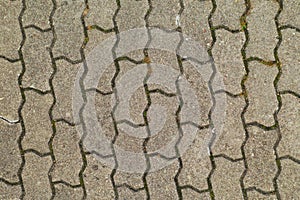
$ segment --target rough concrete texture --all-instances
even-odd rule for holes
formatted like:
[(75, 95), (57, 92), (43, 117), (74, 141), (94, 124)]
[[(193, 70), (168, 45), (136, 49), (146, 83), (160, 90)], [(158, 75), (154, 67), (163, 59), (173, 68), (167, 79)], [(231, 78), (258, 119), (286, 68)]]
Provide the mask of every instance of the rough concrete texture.
[[(107, 0), (12, 0), (0, 1), (0, 200), (23, 199), (75, 199), (132, 200), (151, 199), (155, 200), (234, 199), (256, 200), (261, 199), (300, 200), (300, 76), (299, 63), (300, 29), (299, 0)], [(110, 146), (111, 157), (115, 166), (109, 166), (102, 162), (84, 145), (87, 140), (95, 140), (89, 134), (81, 135), (78, 131), (87, 124), (82, 116), (73, 116), (73, 105), (74, 85), (79, 76), (81, 95), (74, 98), (87, 104), (87, 95), (95, 95), (95, 109), (97, 121), (101, 125), (103, 135), (114, 144)], [(122, 170), (115, 152), (116, 146), (130, 152), (141, 153), (150, 153), (162, 148), (172, 141), (174, 145), (168, 153), (169, 157), (163, 154), (156, 156), (161, 160), (172, 160), (168, 166), (156, 171), (151, 171), (155, 166), (149, 162), (142, 173), (135, 173)], [(133, 41), (117, 36), (120, 32), (143, 27), (163, 29), (172, 39), (167, 43), (176, 48), (170, 51), (148, 48), (151, 43), (158, 45), (165, 42), (145, 31), (143, 48), (134, 50), (118, 57), (125, 43), (131, 42), (129, 47), (136, 45), (140, 38), (136, 37)], [(114, 56), (94, 88), (86, 88), (88, 75), (92, 73), (90, 56), (95, 48), (108, 38), (114, 38), (114, 43), (105, 53)], [(195, 60), (203, 61), (197, 71), (193, 64), (195, 59), (176, 55), (182, 47), (195, 39), (207, 55), (197, 55)], [(185, 79), (193, 91), (201, 112), (189, 121), (185, 121), (198, 107), (193, 106), (189, 113), (181, 114), (189, 105), (180, 84)], [(139, 73), (135, 74), (123, 84), (119, 84), (130, 71), (144, 69), (145, 75), (133, 92), (129, 94), (131, 81), (137, 80)], [(130, 95), (128, 102), (130, 119), (120, 119), (118, 114), (127, 104), (120, 104), (123, 95)], [(193, 130), (197, 133), (184, 153), (181, 148), (182, 139)], [(155, 74), (155, 64), (164, 65), (165, 69), (160, 73), (163, 84), (151, 83)], [(157, 128), (153, 123), (165, 122), (156, 135), (151, 135)], [(224, 121), (216, 120), (222, 113), (226, 114)], [(100, 65), (106, 58), (92, 60)], [(207, 69), (205, 78), (198, 70)], [(125, 128), (129, 128), (132, 133), (142, 133), (138, 135), (129, 134)], [(85, 113), (85, 104), (81, 108), (80, 114)], [(223, 79), (224, 87), (218, 82), (218, 78)], [(179, 32), (185, 34), (187, 38), (181, 38)], [(161, 106), (159, 110), (154, 109), (155, 105)], [(128, 163), (135, 163), (128, 157)], [(177, 73), (172, 76), (172, 69)], [(171, 83), (171, 88), (165, 83)], [(134, 164), (131, 171), (135, 171)]]

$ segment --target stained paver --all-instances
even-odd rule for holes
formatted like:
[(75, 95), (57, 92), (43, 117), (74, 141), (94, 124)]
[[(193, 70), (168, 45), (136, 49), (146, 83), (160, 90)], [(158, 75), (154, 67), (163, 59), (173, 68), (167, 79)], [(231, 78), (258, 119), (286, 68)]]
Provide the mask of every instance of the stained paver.
[[(299, 89), (299, 9), (300, 4), (296, 0), (286, 1), (241, 0), (229, 1), (214, 0), (210, 1), (182, 0), (175, 1), (147, 0), (128, 1), (64, 0), (24, 0), (0, 2), (0, 67), (0, 199), (195, 199), (299, 199)], [(89, 135), (78, 135), (78, 127), (86, 125), (82, 119), (73, 116), (72, 103), (74, 85), (77, 75), (81, 77), (83, 95), (74, 98), (85, 105), (85, 94), (95, 94), (95, 111), (104, 135), (117, 146), (131, 152), (152, 152), (173, 141), (174, 148), (157, 157), (161, 161), (166, 160), (166, 155), (177, 157), (171, 164), (157, 171), (152, 171), (156, 163), (149, 164), (139, 173), (123, 172), (117, 157), (114, 167), (105, 165), (85, 146), (87, 141), (97, 141)], [(88, 83), (85, 76), (93, 72), (88, 59), (92, 50), (109, 37), (115, 38), (109, 53), (117, 57), (128, 42), (131, 48), (142, 40), (144, 46), (118, 58), (107, 67), (96, 88), (84, 88)], [(167, 44), (174, 49), (167, 51), (146, 48), (164, 45), (160, 38), (153, 37), (146, 31), (142, 38), (136, 38), (131, 41), (115, 35), (120, 32), (144, 26), (162, 28), (172, 40)], [(196, 40), (208, 55), (196, 55), (203, 63), (197, 71), (187, 57), (176, 56), (176, 50), (182, 50), (191, 40)], [(189, 104), (185, 96), (192, 93), (186, 93), (181, 87), (184, 78), (195, 92), (195, 102), (199, 103), (201, 112), (191, 120), (186, 120), (198, 106), (187, 112)], [(180, 145), (185, 144), (182, 136), (188, 136), (194, 130), (198, 131), (195, 137), (187, 138), (191, 143), (185, 153)], [(125, 106), (122, 98), (129, 94), (129, 117), (120, 117)], [(137, 72), (124, 82), (123, 78), (131, 71), (144, 69), (142, 79)], [(141, 80), (135, 91), (131, 91), (129, 82)], [(145, 124), (149, 124), (151, 137), (145, 139), (139, 135), (147, 133)], [(162, 71), (156, 71), (155, 63), (165, 65)], [(156, 74), (160, 74), (161, 84), (154, 83)], [(86, 61), (85, 71), (77, 72)], [(186, 33), (186, 38), (182, 38), (178, 32)], [(218, 81), (219, 77), (223, 79), (224, 87)], [(226, 113), (224, 121), (217, 119)], [(154, 123), (164, 123), (161, 127)], [(173, 83), (169, 89), (167, 83)], [(207, 73), (203, 76), (199, 71)]]

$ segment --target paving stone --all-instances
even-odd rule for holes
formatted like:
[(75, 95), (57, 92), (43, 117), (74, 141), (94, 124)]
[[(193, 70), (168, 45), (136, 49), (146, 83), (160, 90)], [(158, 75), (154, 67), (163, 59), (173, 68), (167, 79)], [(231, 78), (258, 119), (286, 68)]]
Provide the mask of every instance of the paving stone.
[(21, 163), (21, 158), (19, 150), (17, 141), (19, 137), (21, 132), (21, 128), (19, 124), (16, 124), (12, 125), (0, 120), (0, 177), (5, 179), (11, 182), (17, 182), (19, 181), (17, 175), (17, 173)]
[(243, 79), (245, 72), (242, 55), (240, 52), (242, 48), (245, 38), (243, 33), (237, 33), (233, 34), (225, 30), (216, 30), (216, 42), (212, 50), (214, 61), (215, 66), (218, 71), (223, 77), (223, 79), (225, 90), (234, 94), (242, 93), (241, 83), (242, 78)]
[(101, 3), (98, 2), (100, 1), (94, 0), (89, 0), (88, 3), (89, 7), (89, 11), (86, 17), (85, 18), (86, 25), (97, 25), (105, 29), (109, 29), (113, 28), (113, 17), (117, 8), (117, 5), (115, 1), (107, 0), (101, 1)]
[(22, 173), (23, 183), (25, 188), (26, 196), (25, 194), (25, 199), (50, 199), (51, 195), (52, 194), (48, 176), (48, 172), (52, 164), (51, 158), (48, 156), (43, 158), (36, 155), (32, 153), (29, 153), (25, 155), (25, 157), (26, 162)]
[(282, 95), (282, 107), (278, 115), (278, 118), (282, 137), (277, 149), (279, 156), (283, 156), (288, 155), (292, 156), (297, 159), (300, 159), (300, 151), (299, 153), (300, 143), (299, 138), (300, 134), (299, 131), (300, 125), (299, 121), (300, 117), (300, 99), (294, 96), (290, 95)]
[(182, 191), (183, 199), (197, 199), (210, 200), (211, 198), (209, 193), (208, 192), (202, 193), (200, 194), (190, 189), (185, 189), (183, 190)]
[(48, 143), (52, 134), (51, 122), (48, 113), (51, 106), (53, 102), (53, 99), (50, 94), (45, 95), (43, 96), (32, 91), (27, 91), (29, 92), (25, 92), (26, 98), (26, 102), (22, 110), (22, 115), (24, 120), (26, 133), (22, 141), (23, 149), (35, 149), (41, 153), (45, 153), (49, 152)]
[(283, 1), (283, 9), (279, 16), (279, 21), (281, 25), (285, 25), (288, 24), (294, 26), (298, 28), (300, 27), (300, 15), (299, 17), (300, 2), (296, 0), (291, 0), (289, 1)]
[(15, 63), (11, 63), (3, 59), (0, 59), (0, 65), (1, 69), (0, 78), (0, 116), (1, 116), (8, 120), (13, 121), (17, 121), (19, 117), (18, 116), (18, 109), (20, 105), (21, 101), (21, 95), (20, 90), (18, 84), (18, 77), (21, 72), (21, 65), (19, 62)]
[(180, 23), (183, 30), (183, 33), (189, 37), (197, 41), (205, 48), (207, 48), (211, 46), (212, 39), (208, 22), (208, 17), (211, 11), (212, 7), (212, 5), (210, 1), (201, 1), (189, 0), (185, 0), (185, 8), (180, 18)]
[(248, 199), (263, 200), (277, 200), (276, 196), (274, 195), (264, 195), (259, 193), (255, 191), (249, 191), (251, 192), (247, 192), (247, 195)]
[(300, 56), (299, 47), (300, 43), (299, 39), (300, 33), (292, 29), (288, 29), (286, 30), (282, 30), (282, 42), (278, 51), (278, 55), (282, 66), (282, 73), (280, 79), (278, 83), (278, 87), (280, 91), (284, 90), (288, 90), (293, 91), (299, 94), (300, 94), (300, 80), (299, 76), (300, 74), (298, 68), (300, 60)]
[(144, 190), (136, 192), (124, 187), (118, 189), (119, 199), (126, 200), (128, 199), (133, 200), (138, 200), (147, 199), (146, 196), (146, 194)]
[[(135, 189), (144, 187), (143, 181), (142, 178), (143, 175), (141, 174), (133, 173), (129, 173), (118, 170), (115, 175), (114, 178), (116, 185), (120, 185), (125, 184), (129, 185)], [(123, 187), (124, 189), (126, 188), (124, 187)]]
[(209, 174), (211, 169), (211, 165), (208, 153), (207, 154), (207, 149), (206, 145), (208, 141), (206, 141), (208, 134), (208, 130), (201, 130), (197, 132), (197, 136), (194, 141), (189, 148), (183, 155), (182, 157), (183, 167), (179, 176), (179, 182), (181, 186), (186, 185), (190, 185), (200, 190), (206, 189), (208, 188), (207, 183), (207, 178)]
[(34, 25), (39, 27), (40, 28), (45, 29), (50, 28), (49, 21), (49, 17), (53, 8), (53, 5), (51, 1), (45, 0), (27, 0), (25, 1), (26, 9), (23, 18), (24, 24), (25, 26), (30, 25)]
[[(225, 122), (221, 131), (217, 137), (213, 146), (212, 150), (215, 155), (224, 154), (234, 159), (237, 159), (242, 157), (241, 151), (241, 147), (245, 137), (245, 131), (242, 123), (241, 114), (245, 105), (244, 99), (241, 97), (234, 98), (227, 95), (226, 100), (226, 117)], [(220, 104), (220, 100), (217, 100), (216, 104)], [(212, 116), (220, 114), (216, 113)], [(221, 94), (217, 94), (218, 97)]]
[(241, 28), (240, 23), (240, 17), (244, 12), (246, 8), (244, 2), (245, 1), (238, 0), (234, 1), (228, 0), (216, 0), (216, 4), (217, 6), (216, 10), (213, 15), (212, 19), (214, 26), (224, 25), (228, 27), (232, 30), (237, 30)]
[[(92, 155), (89, 155), (85, 158), (87, 158), (87, 166), (84, 172), (84, 181), (86, 189), (87, 195), (87, 199), (99, 199), (99, 198), (107, 200), (114, 199), (114, 192), (112, 184), (110, 179), (111, 169), (100, 164), (99, 165), (99, 161), (95, 159)], [(97, 168), (93, 167), (93, 166), (97, 165), (98, 167)]]
[(245, 116), (247, 122), (253, 122), (255, 121), (262, 124), (266, 126), (271, 126), (275, 123), (274, 121), (273, 114), (276, 109), (278, 103), (276, 97), (276, 95), (274, 87), (273, 82), (278, 72), (277, 68), (273, 67), (269, 67), (264, 65), (257, 62), (252, 62), (248, 64), (250, 72), (247, 80), (245, 84), (247, 89), (249, 101), (249, 106), (246, 111)]
[(133, 1), (128, 0), (125, 0), (121, 1), (121, 8), (119, 11), (116, 19), (118, 26), (120, 32), (123, 31), (129, 30), (135, 28), (140, 28), (145, 26), (145, 22), (144, 17), (149, 7), (147, 0)]
[(82, 165), (82, 160), (80, 151), (78, 142), (79, 144), (80, 137), (76, 130), (76, 127), (72, 127), (65, 123), (56, 123), (56, 135), (53, 141), (53, 149), (56, 161), (55, 166), (52, 172), (53, 181), (63, 180), (73, 185), (79, 184), (79, 179), (78, 175)]
[(248, 128), (249, 134), (249, 138), (245, 146), (245, 153), (247, 161), (248, 168), (247, 173), (244, 180), (245, 187), (255, 187), (262, 190), (267, 191), (274, 191), (273, 184), (273, 179), (277, 171), (273, 146), (275, 145), (277, 138), (277, 131), (263, 131), (262, 129), (255, 127)]
[(250, 2), (252, 7), (250, 15), (246, 17), (247, 24), (247, 28), (249, 32), (249, 37), (250, 39), (248, 44), (246, 50), (247, 57), (258, 57), (265, 60), (270, 61), (275, 60), (274, 56), (273, 51), (277, 43), (276, 37), (278, 36), (274, 18), (279, 8), (279, 4), (275, 1), (254, 0)]
[(6, 185), (5, 183), (1, 182), (0, 183), (0, 199), (19, 199), (19, 198), (21, 195), (21, 187), (19, 185), (13, 186)]
[(299, 177), (300, 171), (300, 167), (298, 162), (298, 164), (294, 162), (291, 160), (281, 160), (281, 164), (282, 170), (279, 176), (278, 181), (278, 185), (280, 194), (282, 199), (299, 199), (300, 195), (300, 175)]
[(155, 1), (151, 1), (152, 5), (152, 9), (149, 16), (149, 25), (152, 26), (169, 29), (173, 29), (177, 28), (178, 24), (176, 24), (177, 17), (179, 13), (180, 9), (180, 6), (179, 1), (165, 0), (153, 0)]
[(59, 200), (64, 199), (71, 199), (78, 200), (82, 199), (83, 195), (83, 193), (82, 188), (73, 188), (66, 186), (62, 184), (59, 184), (55, 185), (56, 194), (54, 198), (55, 199)]
[[(196, 102), (198, 103), (200, 112), (197, 119), (193, 119), (198, 125), (203, 126), (208, 125), (209, 123), (209, 118), (208, 118), (210, 110), (213, 104), (211, 98), (211, 96), (208, 85), (208, 79), (207, 79), (211, 74), (206, 71), (207, 68), (210, 69), (210, 64), (207, 64), (200, 66), (203, 67), (203, 72), (202, 69), (196, 69), (191, 63), (187, 62), (183, 62), (184, 76), (184, 77), (187, 81), (191, 90), (194, 92), (197, 99)], [(183, 98), (184, 104), (192, 97), (181, 89), (181, 91)], [(184, 115), (186, 115), (186, 112), (184, 110), (184, 105), (180, 115), (181, 117), (181, 122), (184, 122), (186, 120)]]
[(49, 80), (52, 72), (53, 72), (51, 59), (48, 49), (50, 47), (52, 39), (52, 33), (48, 32), (44, 33), (34, 29), (26, 29), (26, 41), (23, 48), (23, 57), (25, 62), (26, 70), (22, 80), (23, 87), (32, 87), (43, 91), (50, 90), (49, 84)]
[(244, 170), (244, 166), (243, 161), (236, 162), (232, 162), (227, 160), (223, 158), (219, 158), (215, 159), (216, 166), (217, 166), (213, 174), (212, 179), (212, 185), (214, 193), (216, 199), (243, 199), (242, 191), (240, 187), (240, 178)]
[(53, 53), (55, 57), (61, 56), (65, 56), (73, 60), (77, 60), (81, 59), (80, 50), (82, 46), (84, 39), (83, 28), (81, 20), (81, 16), (85, 8), (84, 2), (83, 0), (77, 1), (61, 1), (61, 0), (57, 2), (57, 9), (53, 17), (54, 26), (57, 39), (55, 45), (53, 49)]
[(12, 59), (16, 59), (19, 58), (18, 51), (22, 39), (22, 35), (20, 31), (20, 27), (18, 19), (20, 13), (22, 8), (22, 4), (21, 1), (2, 1), (0, 4), (0, 25), (1, 23), (0, 33), (1, 37), (0, 42), (0, 55), (2, 55)]
[(69, 121), (74, 123), (74, 120), (72, 114), (72, 107), (73, 89), (80, 64), (76, 65), (73, 65), (63, 60), (60, 60), (56, 62), (57, 71), (53, 79), (53, 83), (56, 100), (56, 103), (53, 109), (53, 115), (55, 119), (62, 118)]
[(149, 174), (146, 178), (150, 194), (151, 199), (178, 199), (175, 182), (174, 183), (174, 178), (177, 173), (178, 169), (178, 163), (176, 160), (175, 162), (168, 166), (158, 171)]

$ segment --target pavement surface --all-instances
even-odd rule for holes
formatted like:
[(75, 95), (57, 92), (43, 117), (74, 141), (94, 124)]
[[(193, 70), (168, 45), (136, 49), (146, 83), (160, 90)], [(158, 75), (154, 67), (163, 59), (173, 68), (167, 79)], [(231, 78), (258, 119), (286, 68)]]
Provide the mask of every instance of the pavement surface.
[[(294, 0), (19, 0), (2, 0), (0, 4), (0, 187), (0, 199), (119, 199), (124, 200), (139, 199), (273, 199), (296, 200), (300, 198), (300, 0)], [(84, 137), (77, 132), (83, 122), (73, 117), (72, 104), (73, 87), (79, 70), (85, 63), (90, 52), (101, 42), (124, 31), (141, 27), (156, 27), (172, 34), (183, 33), (200, 44), (214, 62), (207, 84), (185, 59), (174, 52), (167, 52), (145, 48), (131, 52), (115, 60), (105, 71), (96, 88), (85, 88), (87, 92), (94, 93), (97, 117), (106, 135), (114, 144), (128, 151), (146, 153), (162, 147), (184, 130), (179, 114), (184, 107), (177, 102), (181, 95), (161, 85), (147, 84), (147, 78), (151, 77), (151, 63), (158, 63), (170, 66), (189, 81), (194, 90), (201, 108), (201, 118), (192, 125), (197, 128), (197, 134), (189, 148), (166, 167), (152, 172), (149, 163), (142, 174), (119, 170), (117, 158), (115, 167), (104, 165), (84, 144)], [(147, 77), (130, 99), (130, 115), (134, 123), (127, 122), (133, 129), (150, 126), (156, 115), (147, 115), (154, 103), (163, 105), (166, 109), (166, 124), (159, 133), (150, 137), (140, 138), (125, 134), (117, 127), (123, 124), (116, 122), (110, 103), (112, 96), (116, 95), (116, 86), (121, 77), (135, 67), (143, 64), (148, 67)], [(226, 115), (221, 133), (211, 127), (219, 123), (212, 120), (218, 117), (217, 108), (223, 109)], [(215, 82), (217, 71), (223, 78), (224, 88), (220, 89)], [(113, 54), (127, 38), (117, 37), (117, 41), (112, 50)], [(181, 46), (182, 40), (174, 34), (174, 44)], [(206, 134), (210, 135), (207, 146), (203, 147)], [(226, 97), (226, 108), (220, 104)], [(89, 64), (81, 77), (83, 81)]]

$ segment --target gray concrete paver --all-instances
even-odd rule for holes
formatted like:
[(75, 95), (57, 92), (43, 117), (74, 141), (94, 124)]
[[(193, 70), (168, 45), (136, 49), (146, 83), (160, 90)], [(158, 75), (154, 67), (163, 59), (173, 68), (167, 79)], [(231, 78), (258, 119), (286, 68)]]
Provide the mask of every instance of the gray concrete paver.
[(283, 9), (281, 15), (280, 13), (279, 21), (281, 25), (286, 25), (288, 24), (298, 28), (300, 28), (300, 15), (299, 17), (300, 2), (296, 0), (291, 0), (289, 1), (283, 1)]
[(300, 178), (299, 173), (300, 175), (299, 163), (296, 163), (291, 160), (281, 160), (281, 163), (282, 171), (279, 177), (278, 182), (279, 189), (281, 196), (282, 199), (299, 199), (300, 197)]
[(24, 74), (22, 83), (23, 87), (32, 87), (44, 91), (50, 89), (49, 84), (49, 80), (52, 73), (53, 72), (51, 59), (48, 50), (50, 46), (52, 39), (52, 32), (46, 32), (44, 33), (34, 29), (26, 29), (26, 36), (27, 38), (23, 48), (23, 57), (25, 62), (26, 68), (25, 74)]
[(56, 192), (56, 196), (53, 198), (57, 200), (65, 199), (69, 199), (78, 200), (82, 199), (83, 193), (82, 188), (73, 188), (66, 186), (62, 184), (56, 184), (55, 187)]
[(289, 90), (297, 93), (300, 94), (300, 88), (299, 71), (300, 56), (299, 47), (300, 43), (299, 39), (300, 33), (292, 29), (282, 30), (282, 43), (278, 51), (278, 53), (282, 67), (282, 74), (280, 79), (278, 83), (278, 87), (280, 91)]
[(41, 157), (33, 153), (28, 153), (25, 155), (26, 163), (24, 167), (22, 175), (23, 181), (25, 188), (26, 193), (24, 199), (50, 199), (52, 195), (52, 193), (50, 185), (48, 176), (48, 172), (52, 164), (51, 158), (49, 156), (45, 157)]
[(56, 40), (53, 50), (54, 57), (65, 56), (72, 60), (81, 60), (80, 49), (82, 46), (84, 39), (83, 28), (81, 20), (81, 16), (85, 9), (84, 0), (74, 1), (63, 1), (59, 0), (61, 1), (57, 1), (57, 8), (55, 13), (53, 17), (53, 22), (55, 26)]
[(0, 153), (1, 151), (0, 158), (0, 177), (3, 178), (8, 181), (13, 182), (18, 182), (17, 172), (20, 166), (21, 162), (21, 158), (19, 152), (17, 140), (21, 133), (21, 128), (19, 124), (14, 124), (12, 125), (0, 120)]
[(251, 2), (251, 10), (249, 16), (247, 16), (247, 24), (248, 22), (247, 28), (249, 32), (249, 36), (250, 40), (246, 49), (247, 57), (257, 57), (267, 61), (271, 61), (275, 60), (273, 50), (278, 42), (277, 37), (278, 36), (277, 31), (275, 24), (274, 18), (279, 8), (279, 4), (275, 1), (253, 0)]
[(0, 4), (0, 27), (1, 25), (0, 32), (1, 37), (0, 42), (0, 54), (9, 58), (14, 59), (18, 58), (18, 51), (22, 37), (18, 20), (19, 13), (21, 12), (22, 5), (20, 1), (2, 1)]
[[(214, 154), (218, 155), (219, 154), (224, 154), (234, 159), (237, 159), (242, 157), (241, 151), (241, 147), (245, 137), (245, 133), (241, 117), (242, 112), (245, 105), (245, 104), (244, 100), (240, 97), (235, 98), (228, 96), (227, 95), (226, 120), (224, 124), (222, 132), (217, 136), (217, 139), (214, 144), (212, 149), (214, 153)], [(221, 103), (217, 100), (216, 104), (220, 104)], [(217, 96), (219, 95), (221, 94), (217, 94)]]
[(277, 149), (278, 151), (279, 156), (284, 156), (289, 155), (297, 159), (300, 159), (300, 151), (299, 153), (300, 145), (299, 141), (300, 135), (299, 131), (300, 125), (299, 121), (300, 113), (300, 99), (296, 97), (286, 94), (288, 95), (282, 95), (282, 107), (278, 115), (278, 118), (282, 137)]
[(278, 102), (277, 101), (276, 94), (273, 82), (278, 72), (278, 69), (274, 67), (270, 67), (259, 63), (255, 61), (249, 64), (249, 68), (250, 72), (247, 80), (245, 84), (247, 88), (249, 101), (249, 106), (245, 115), (246, 120), (248, 123), (253, 122), (257, 122), (263, 125), (267, 126), (271, 126), (275, 124), (273, 115), (277, 107)]
[(26, 2), (25, 0), (26, 10), (23, 17), (23, 21), (25, 26), (32, 25), (34, 25), (44, 30), (50, 28), (49, 17), (51, 12), (53, 8), (53, 5), (51, 1), (45, 0), (27, 0)]
[(226, 26), (230, 29), (233, 30), (237, 30), (241, 29), (240, 22), (240, 17), (243, 13), (245, 10), (245, 6), (244, 1), (238, 0), (234, 1), (228, 0), (216, 0), (217, 9), (216, 10), (212, 18), (215, 27), (216, 26)]
[(45, 95), (41, 95), (33, 91), (25, 92), (27, 96), (26, 102), (22, 110), (22, 114), (24, 118), (24, 122), (26, 131), (26, 133), (22, 141), (23, 149), (34, 149), (41, 153), (48, 153), (49, 151), (48, 142), (52, 134), (52, 127), (48, 112), (53, 102), (53, 98), (49, 94)]
[(212, 185), (214, 190), (214, 194), (216, 199), (241, 199), (243, 198), (242, 191), (239, 184), (239, 180), (244, 170), (243, 162), (242, 161), (236, 162), (232, 162), (227, 160), (223, 158), (217, 158), (216, 160), (215, 158), (216, 165), (216, 169), (214, 172), (212, 180)]
[(53, 141), (53, 149), (55, 156), (55, 160), (56, 160), (54, 168), (51, 174), (53, 181), (58, 181), (63, 180), (73, 185), (79, 184), (79, 179), (78, 175), (80, 170), (82, 166), (82, 160), (80, 151), (78, 143), (80, 139), (75, 126), (72, 127), (67, 124), (59, 121), (56, 125), (56, 135)]
[(273, 147), (277, 139), (277, 135), (276, 131), (265, 131), (257, 127), (253, 127), (249, 128), (248, 127), (249, 137), (245, 146), (245, 152), (247, 160), (248, 169), (245, 178), (244, 182), (246, 187), (255, 187), (264, 191), (274, 191), (273, 184), (273, 179), (275, 176), (277, 169)]
[(215, 64), (217, 69), (223, 77), (224, 84), (225, 88), (224, 89), (229, 92), (233, 94), (238, 94), (242, 92), (241, 81), (245, 73), (242, 55), (239, 53), (242, 47), (245, 40), (245, 37), (243, 33), (237, 33), (233, 34), (228, 31), (224, 30), (216, 30), (216, 42), (214, 48), (212, 49), (212, 53), (215, 60)]
[(21, 100), (21, 96), (18, 84), (18, 76), (21, 72), (21, 66), (20, 62), (12, 63), (9, 62), (3, 59), (0, 59), (0, 65), (2, 72), (0, 75), (0, 84), (1, 82), (0, 91), (0, 116), (1, 116), (6, 119), (12, 121), (17, 121), (19, 117), (18, 116), (18, 110)]

